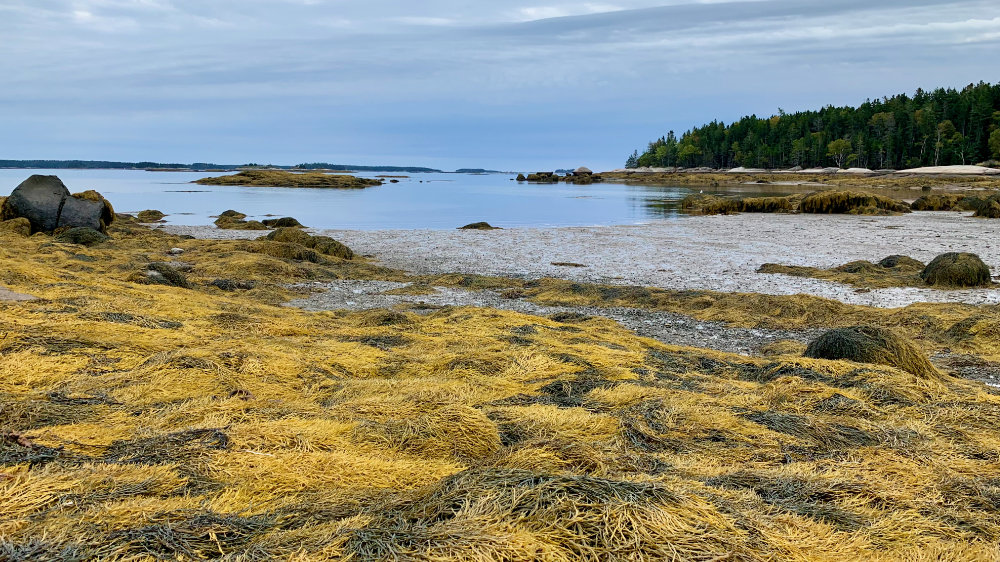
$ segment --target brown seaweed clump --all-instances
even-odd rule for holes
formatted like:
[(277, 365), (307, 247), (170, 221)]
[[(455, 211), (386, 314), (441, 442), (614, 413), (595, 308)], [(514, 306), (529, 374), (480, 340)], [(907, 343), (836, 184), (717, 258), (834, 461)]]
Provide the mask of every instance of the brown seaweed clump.
[(920, 275), (928, 285), (951, 287), (980, 287), (992, 285), (990, 269), (976, 254), (951, 252), (939, 255), (924, 268)]
[(915, 345), (888, 329), (869, 326), (856, 326), (830, 330), (809, 344), (804, 354), (805, 357), (820, 359), (847, 360), (863, 363), (873, 363), (891, 366), (924, 378), (939, 378), (940, 374), (923, 353), (918, 350)]

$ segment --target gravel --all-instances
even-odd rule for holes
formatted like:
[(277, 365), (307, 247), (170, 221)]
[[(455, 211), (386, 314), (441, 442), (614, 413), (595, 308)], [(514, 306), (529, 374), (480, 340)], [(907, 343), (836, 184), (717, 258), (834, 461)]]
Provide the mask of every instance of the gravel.
[(653, 338), (667, 344), (704, 348), (747, 355), (757, 355), (762, 347), (779, 340), (793, 340), (805, 343), (817, 335), (816, 331), (794, 331), (732, 328), (720, 323), (699, 321), (683, 315), (624, 307), (559, 307), (545, 306), (522, 300), (502, 298), (499, 291), (485, 290), (477, 291), (449, 288), (435, 288), (435, 293), (424, 295), (385, 295), (384, 292), (406, 286), (402, 283), (378, 281), (343, 281), (298, 284), (293, 287), (318, 291), (305, 298), (291, 301), (286, 305), (314, 311), (323, 310), (389, 308), (403, 304), (420, 305), (429, 309), (446, 306), (473, 306), (507, 310), (538, 316), (547, 316), (561, 312), (571, 312), (612, 319), (641, 336)]

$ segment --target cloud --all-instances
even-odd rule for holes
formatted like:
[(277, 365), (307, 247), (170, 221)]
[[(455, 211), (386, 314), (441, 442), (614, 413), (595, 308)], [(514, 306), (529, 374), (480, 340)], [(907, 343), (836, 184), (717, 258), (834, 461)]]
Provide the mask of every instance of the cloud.
[(680, 130), (717, 118), (734, 119), (743, 114), (856, 102), (872, 97), (992, 78), (981, 71), (992, 67), (1000, 38), (1000, 8), (994, 1), (892, 0), (772, 0), (713, 2), (621, 0), (606, 2), (487, 2), (371, 0), (363, 4), (329, 0), (9, 0), (0, 5), (0, 122), (6, 123), (0, 151), (6, 157), (77, 157), (187, 160), (277, 160), (279, 152), (291, 160), (375, 157), (419, 163), (422, 153), (432, 165), (488, 165), (506, 168), (563, 157), (617, 166), (621, 155), (672, 128)]

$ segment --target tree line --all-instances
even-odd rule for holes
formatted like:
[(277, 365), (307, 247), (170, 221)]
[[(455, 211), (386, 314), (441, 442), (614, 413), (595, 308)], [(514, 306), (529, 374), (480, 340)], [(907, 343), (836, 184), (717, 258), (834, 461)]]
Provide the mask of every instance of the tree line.
[(981, 82), (959, 90), (940, 88), (930, 92), (919, 89), (911, 96), (903, 94), (865, 102), (857, 107), (825, 107), (819, 110), (787, 113), (780, 109), (778, 114), (767, 118), (751, 115), (729, 125), (716, 121), (687, 131), (678, 138), (673, 131), (649, 144), (641, 155), (637, 150), (627, 159), (626, 168), (655, 167), (772, 168), (850, 166), (877, 169), (901, 169), (925, 166), (980, 163), (1000, 159), (1000, 86)]

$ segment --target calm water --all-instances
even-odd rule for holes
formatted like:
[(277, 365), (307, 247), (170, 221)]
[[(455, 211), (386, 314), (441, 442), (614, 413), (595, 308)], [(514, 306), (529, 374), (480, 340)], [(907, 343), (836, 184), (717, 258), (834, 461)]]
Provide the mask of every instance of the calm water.
[[(211, 224), (214, 216), (227, 209), (235, 209), (259, 220), (267, 215), (292, 216), (310, 227), (370, 230), (385, 229), (451, 229), (471, 222), (484, 221), (503, 227), (580, 226), (634, 224), (679, 217), (679, 201), (692, 191), (682, 187), (658, 187), (599, 184), (580, 186), (561, 184), (531, 184), (512, 181), (510, 175), (430, 174), (411, 174), (398, 183), (357, 190), (268, 188), (205, 186), (189, 182), (219, 173), (158, 172), (119, 170), (24, 170), (0, 169), (0, 195), (6, 195), (31, 174), (57, 174), (73, 193), (94, 188), (111, 201), (117, 212), (133, 213), (146, 209), (157, 209), (168, 214), (167, 223), (190, 225)], [(376, 177), (379, 173), (359, 173), (364, 177)]]

